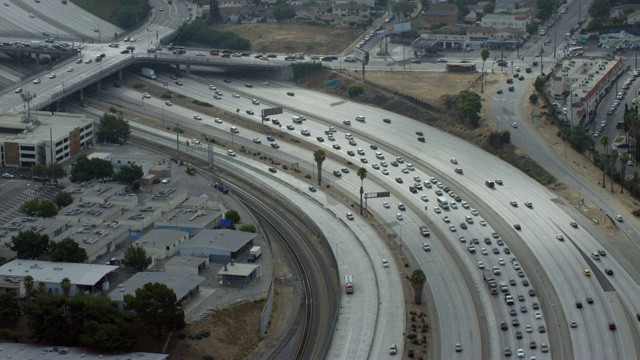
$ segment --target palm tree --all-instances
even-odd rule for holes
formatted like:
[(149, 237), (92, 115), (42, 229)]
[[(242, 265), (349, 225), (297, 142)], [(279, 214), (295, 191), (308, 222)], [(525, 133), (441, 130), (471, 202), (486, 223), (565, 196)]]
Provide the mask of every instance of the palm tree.
[(38, 283), (38, 290), (40, 294), (44, 294), (46, 290), (46, 283), (41, 281), (41, 282)]
[(420, 269), (415, 269), (411, 275), (410, 280), (412, 286), (414, 290), (414, 300), (417, 305), (421, 305), (422, 301), (422, 292), (424, 284), (426, 280), (426, 276), (424, 272)]
[(361, 181), (360, 194), (360, 215), (362, 215), (363, 211), (363, 205), (362, 207), (363, 199), (363, 194), (364, 192), (363, 187), (363, 183), (364, 179), (366, 179), (368, 172), (366, 168), (362, 167), (358, 169), (357, 174)]
[(326, 155), (324, 150), (322, 149), (318, 149), (314, 151), (313, 155), (315, 162), (316, 160), (318, 175), (318, 185), (321, 186), (322, 174), (321, 170), (322, 168), (322, 164), (326, 158)]
[(619, 155), (617, 150), (615, 149), (614, 148), (611, 152), (610, 157), (611, 155), (611, 192), (613, 193), (614, 191), (613, 186), (615, 170), (615, 165)]
[(480, 53), (483, 62), (482, 64), (481, 83), (481, 93), (483, 93), (484, 77), (485, 61), (489, 58), (490, 54), (489, 50), (485, 48), (481, 51), (481, 55)]
[(625, 177), (627, 162), (629, 160), (629, 156), (628, 152), (623, 152), (620, 157), (621, 169), (621, 193), (623, 193), (625, 178)]
[(66, 277), (62, 279), (61, 283), (61, 287), (63, 291), (64, 296), (67, 297), (69, 296), (72, 284), (71, 285), (71, 280), (68, 278)]
[(606, 162), (608, 147), (609, 142), (609, 138), (608, 136), (604, 136), (600, 139), (600, 143), (603, 147), (604, 151), (604, 156), (601, 158), (605, 161), (601, 161), (601, 165), (603, 166), (603, 177), (602, 188), (606, 188), (605, 182)]
[(23, 278), (24, 288), (25, 286), (26, 297), (28, 298), (31, 293), (33, 289), (34, 283), (34, 279), (31, 275), (27, 275)]

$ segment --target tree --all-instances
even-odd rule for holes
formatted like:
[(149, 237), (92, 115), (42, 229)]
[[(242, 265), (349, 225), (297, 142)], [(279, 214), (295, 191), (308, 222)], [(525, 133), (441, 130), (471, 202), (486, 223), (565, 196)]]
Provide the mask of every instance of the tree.
[(606, 187), (605, 182), (605, 175), (607, 163), (606, 161), (607, 155), (608, 150), (609, 138), (608, 136), (604, 136), (600, 139), (600, 143), (603, 147), (604, 151), (603, 161), (601, 161), (601, 165), (603, 168), (603, 178), (602, 187), (604, 188)]
[(414, 296), (415, 304), (420, 305), (422, 304), (422, 293), (424, 284), (426, 281), (426, 276), (424, 272), (420, 269), (415, 269), (411, 275), (410, 280), (412, 286), (414, 290)]
[(459, 98), (460, 102), (458, 106), (464, 119), (468, 119), (473, 127), (479, 126), (479, 114), (482, 107), (481, 100), (480, 96), (476, 93), (470, 90), (462, 90), (459, 94)]
[(363, 182), (366, 178), (368, 174), (367, 169), (363, 167), (362, 167), (358, 169), (357, 174), (361, 181), (360, 192), (360, 215), (364, 214), (363, 213), (363, 192), (364, 194), (363, 186)]
[(276, 5), (276, 6), (272, 8), (273, 15), (276, 20), (278, 22), (295, 18), (296, 14), (295, 9), (291, 6), (287, 4), (284, 4), (280, 5)]
[(362, 85), (358, 83), (355, 83), (348, 86), (347, 91), (349, 97), (354, 97), (362, 95), (364, 93), (364, 89)]
[(64, 296), (67, 297), (69, 296), (72, 285), (71, 281), (69, 278), (65, 277), (66, 278), (63, 278), (60, 284), (63, 291)]
[(30, 230), (29, 230), (19, 232), (16, 236), (12, 236), (10, 249), (16, 253), (16, 258), (21, 259), (34, 259), (42, 255), (47, 251), (49, 244), (49, 236), (45, 234), (42, 235)]
[(241, 220), (240, 214), (235, 210), (229, 210), (225, 212), (224, 216), (226, 219), (230, 219), (232, 220), (234, 224), (239, 223)]
[(488, 3), (484, 5), (483, 10), (483, 15), (490, 14), (492, 14), (495, 10), (495, 4), (493, 3)]
[(74, 239), (68, 237), (58, 241), (52, 241), (49, 246), (49, 257), (52, 262), (60, 262), (83, 263), (88, 260), (87, 251), (79, 245)]
[(28, 298), (30, 295), (33, 289), (34, 283), (34, 278), (30, 275), (26, 275), (23, 279), (23, 281), (25, 289), (26, 297)]
[(48, 218), (56, 216), (58, 212), (58, 207), (52, 201), (48, 200), (42, 200), (39, 207), (39, 211), (38, 215), (39, 217)]
[(17, 320), (21, 314), (21, 310), (19, 302), (18, 304), (17, 293), (14, 291), (8, 291), (0, 293), (0, 322), (5, 324), (9, 322), (13, 322)]
[(48, 176), (47, 177), (57, 182), (58, 179), (66, 177), (67, 175), (66, 171), (63, 165), (57, 162), (55, 162), (48, 165), (47, 166), (47, 172)]
[(119, 116), (113, 113), (105, 113), (100, 119), (100, 123), (96, 132), (97, 142), (114, 143), (122, 144), (127, 142), (131, 134), (129, 123), (120, 115)]
[(489, 50), (485, 48), (481, 51), (482, 64), (481, 83), (481, 93), (483, 93), (484, 85), (484, 81), (485, 63), (488, 58), (489, 58), (490, 54)]
[(76, 161), (72, 164), (70, 180), (73, 182), (80, 182), (89, 181), (95, 179), (102, 179), (112, 177), (114, 172), (113, 167), (110, 161), (97, 158), (89, 159), (86, 154), (82, 154), (77, 157)]
[(623, 152), (620, 157), (621, 169), (621, 193), (623, 193), (625, 183), (626, 169), (627, 163), (629, 159), (629, 155), (628, 152)]
[(604, 19), (609, 17), (611, 9), (611, 0), (594, 0), (591, 4), (589, 8), (588, 12), (591, 17), (595, 19)]
[(152, 258), (149, 256), (147, 256), (145, 249), (137, 244), (131, 244), (127, 249), (123, 257), (122, 263), (126, 266), (134, 269), (138, 271), (144, 271), (150, 266), (152, 262)]
[(529, 101), (533, 104), (537, 104), (538, 100), (539, 100), (539, 96), (535, 93), (532, 93), (529, 98)]
[(156, 330), (158, 335), (161, 335), (163, 330), (170, 331), (179, 330), (185, 327), (184, 312), (177, 310), (177, 300), (175, 292), (164, 284), (156, 283), (147, 283), (141, 288), (136, 289), (135, 296), (128, 294), (124, 295), (124, 305), (126, 310), (130, 311), (134, 311), (136, 315), (148, 328)]
[(554, 11), (557, 6), (556, 4), (556, 0), (538, 0), (537, 5), (538, 10), (537, 14), (537, 18), (543, 21), (544, 21), (550, 18)]
[(113, 179), (120, 182), (127, 183), (133, 186), (137, 181), (144, 176), (144, 173), (141, 166), (134, 164), (128, 164), (121, 167), (117, 173), (113, 177)]
[(534, 82), (534, 89), (535, 87), (536, 91), (541, 92), (544, 90), (545, 82), (545, 78), (541, 76), (538, 76)]
[(414, 12), (417, 7), (417, 3), (411, 2), (404, 0), (396, 3), (396, 2), (392, 3), (392, 10), (394, 13), (398, 13), (402, 14), (406, 18), (407, 18)]
[(313, 152), (314, 161), (315, 161), (317, 165), (318, 179), (318, 185), (321, 186), (322, 174), (322, 165), (326, 158), (326, 154), (324, 150), (322, 149), (318, 149)]
[(244, 232), (252, 233), (256, 233), (257, 230), (255, 225), (251, 224), (244, 224), (240, 226), (239, 231)]
[(611, 190), (612, 194), (614, 192), (613, 185), (614, 181), (615, 165), (617, 161), (619, 155), (617, 150), (615, 149), (613, 149), (610, 154), (611, 158)]
[(58, 207), (60, 209), (69, 205), (73, 203), (73, 199), (70, 193), (64, 191), (60, 191), (56, 196), (54, 199), (54, 202)]
[(39, 211), (40, 203), (40, 199), (36, 198), (33, 198), (33, 199), (26, 201), (20, 206), (19, 211), (27, 216), (31, 217), (35, 217), (38, 215)]

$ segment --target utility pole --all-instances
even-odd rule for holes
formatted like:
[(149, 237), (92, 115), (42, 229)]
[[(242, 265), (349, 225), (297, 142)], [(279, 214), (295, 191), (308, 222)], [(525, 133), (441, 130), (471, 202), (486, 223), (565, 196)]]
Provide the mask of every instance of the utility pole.
[(180, 127), (179, 129), (179, 123), (176, 123), (176, 143), (177, 147), (176, 160), (179, 166), (180, 164), (180, 158), (179, 143), (180, 145), (179, 136)]

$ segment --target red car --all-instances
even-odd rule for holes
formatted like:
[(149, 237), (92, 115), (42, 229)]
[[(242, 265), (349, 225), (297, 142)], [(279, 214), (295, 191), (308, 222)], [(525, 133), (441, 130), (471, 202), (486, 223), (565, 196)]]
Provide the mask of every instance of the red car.
[(613, 331), (614, 330), (616, 330), (616, 324), (614, 322), (610, 322), (608, 325), (609, 329)]
[(219, 54), (219, 50), (211, 50), (210, 53), (210, 55), (214, 56), (218, 56)]
[(529, 345), (530, 349), (536, 349), (537, 347), (537, 345), (535, 341), (531, 341)]

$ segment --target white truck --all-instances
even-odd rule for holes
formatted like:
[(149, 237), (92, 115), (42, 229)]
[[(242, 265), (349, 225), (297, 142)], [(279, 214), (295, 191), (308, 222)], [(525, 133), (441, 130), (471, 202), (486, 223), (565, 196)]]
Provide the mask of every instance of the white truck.
[(41, 45), (40, 41), (30, 41), (29, 46), (34, 49), (38, 49), (42, 46)]
[(247, 262), (255, 262), (261, 255), (261, 247), (259, 246), (253, 246), (250, 250), (250, 251)]
[(156, 80), (157, 78), (155, 74), (153, 69), (149, 68), (142, 68), (141, 71), (142, 75), (153, 80)]
[(429, 237), (430, 235), (430, 233), (427, 227), (425, 226), (419, 226), (420, 234), (424, 237)]

